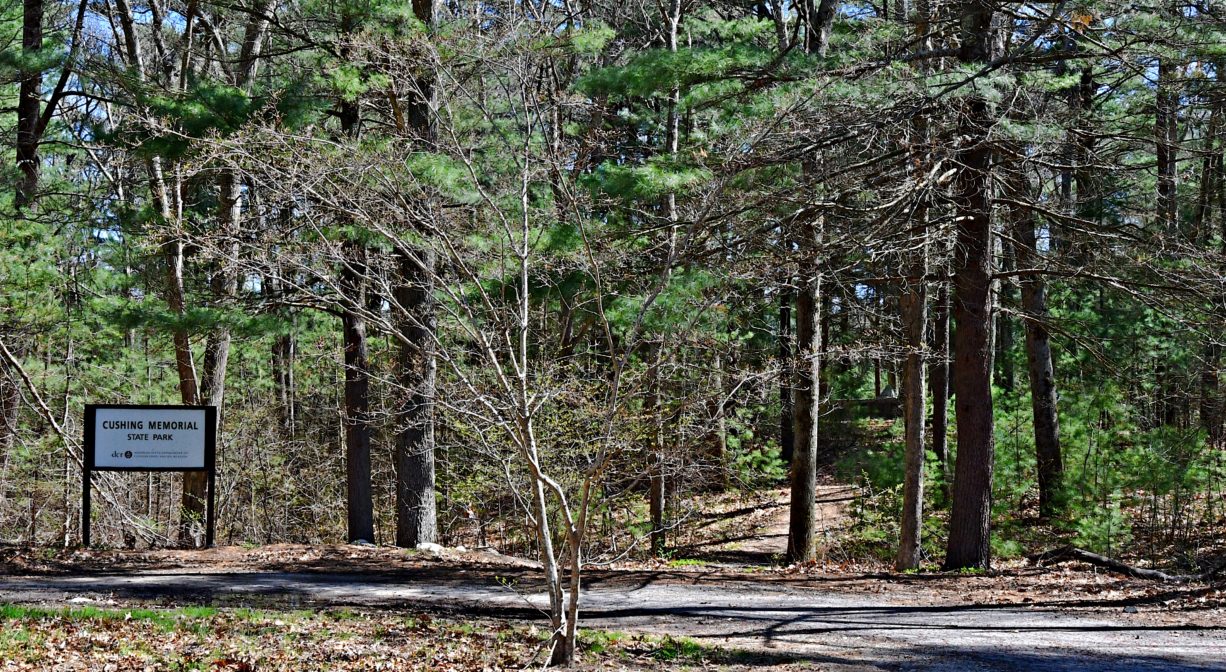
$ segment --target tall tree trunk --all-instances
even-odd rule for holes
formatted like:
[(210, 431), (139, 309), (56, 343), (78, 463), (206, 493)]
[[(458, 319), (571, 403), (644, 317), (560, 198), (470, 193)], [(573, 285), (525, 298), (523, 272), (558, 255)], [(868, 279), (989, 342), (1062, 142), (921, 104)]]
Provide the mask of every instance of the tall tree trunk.
[[(342, 330), (345, 371), (344, 404), (347, 505), (347, 540), (374, 542), (373, 505), (371, 474), (371, 421), (369, 396), (370, 374), (366, 318), (364, 313), (371, 301), (368, 297), (368, 278), (367, 251), (362, 243), (354, 237), (343, 241), (339, 283), (343, 295)], [(339, 118), (342, 137), (348, 140), (356, 140), (360, 133), (360, 109), (357, 101), (343, 98), (339, 101)], [(348, 11), (341, 19), (341, 33), (347, 37), (358, 30), (358, 18)], [(342, 61), (350, 57), (350, 47), (346, 45), (341, 50)]]
[(1155, 114), (1155, 138), (1157, 165), (1157, 182), (1156, 219), (1159, 227), (1171, 232), (1178, 224), (1177, 187), (1178, 95), (1174, 84), (1175, 66), (1170, 59), (1163, 58), (1158, 63)]
[[(161, 156), (154, 156), (146, 159), (150, 196), (163, 224), (173, 228), (162, 246), (167, 268), (166, 302), (171, 313), (181, 320), (186, 314), (184, 237), (182, 226), (181, 179), (168, 180)], [(197, 405), (201, 397), (189, 333), (181, 323), (173, 326), (171, 330), (181, 402), (186, 405)], [(129, 70), (139, 82), (145, 83), (144, 63), (135, 21), (131, 9), (126, 0), (117, 0), (116, 6), (124, 36), (125, 56)], [(185, 493), (199, 490), (189, 474), (185, 474), (184, 493), (180, 500), (187, 508), (180, 507), (179, 537), (182, 542), (194, 516), (199, 516), (200, 508)], [(190, 49), (190, 41), (185, 41), (184, 50)]]
[[(1220, 374), (1223, 347), (1220, 326), (1218, 330), (1211, 331), (1207, 338), (1201, 384), (1200, 424), (1205, 431), (1211, 446), (1221, 448), (1226, 441), (1226, 422), (1224, 404), (1222, 396)], [(1219, 252), (1222, 256), (1226, 256), (1226, 184), (1222, 173), (1223, 159), (1220, 146), (1215, 152), (1215, 170), (1219, 171), (1216, 183), (1218, 204), (1219, 230), (1221, 248)], [(1219, 294), (1211, 299), (1214, 301), (1216, 324), (1221, 325), (1226, 318), (1226, 295)]]
[[(414, 547), (422, 543), (433, 543), (437, 536), (435, 481), (435, 460), (434, 403), (436, 382), (435, 333), (436, 320), (434, 299), (435, 255), (427, 244), (413, 251), (400, 251), (398, 263), (399, 275), (395, 299), (403, 313), (401, 333), (399, 383), (407, 399), (398, 413), (399, 432), (396, 449), (396, 544), (403, 547)], [(433, 116), (436, 85), (434, 75), (428, 74), (419, 79), (406, 115), (409, 128), (424, 143), (433, 143), (435, 132)], [(413, 0), (414, 15), (429, 29), (433, 30), (437, 13), (435, 0)]]
[[(200, 400), (200, 391), (188, 331), (179, 323), (172, 328), (172, 335), (181, 402), (186, 405), (198, 405)], [(184, 472), (179, 514), (178, 535), (180, 544), (194, 544), (193, 528), (202, 522), (203, 506), (196, 472)], [(168, 270), (167, 304), (171, 311), (181, 319), (185, 314), (184, 279), (184, 242), (178, 236), (164, 245)]]
[(19, 211), (32, 203), (38, 190), (41, 169), (38, 153), (40, 141), (39, 123), (42, 106), (41, 101), (43, 77), (41, 67), (38, 63), (43, 40), (43, 30), (44, 0), (23, 0), (22, 47), (24, 61), (19, 76), (19, 88), (17, 106), (16, 163), (21, 174), (15, 191), (14, 204)]
[[(789, 562), (810, 562), (816, 558), (816, 476), (819, 447), (818, 427), (821, 375), (820, 358), (822, 350), (820, 320), (821, 292), (821, 275), (817, 266), (820, 242), (824, 221), (801, 223), (804, 233), (800, 236), (799, 245), (802, 261), (796, 300), (796, 352), (795, 381), (793, 393), (793, 451), (790, 469), (789, 535), (786, 556)], [(837, 4), (832, 0), (822, 0), (816, 9), (812, 0), (803, 0), (797, 7), (805, 27), (805, 52), (825, 56)], [(817, 157), (812, 156), (802, 160), (802, 171), (810, 177), (817, 171)]]
[[(899, 571), (918, 568), (921, 560), (925, 461), (926, 451), (924, 431), (926, 403), (925, 382), (926, 347), (928, 254), (933, 234), (929, 229), (929, 200), (925, 194), (917, 205), (912, 220), (914, 226), (920, 228), (923, 241), (920, 251), (913, 257), (899, 299), (900, 320), (907, 350), (904, 362), (901, 395), (903, 410), (905, 442), (903, 496), (900, 536), (895, 565)], [(917, 151), (913, 150), (912, 164), (917, 175), (927, 170), (931, 162), (927, 149), (930, 141), (926, 116), (919, 112), (912, 120)], [(917, 6), (918, 49), (925, 51), (931, 47), (927, 29), (930, 9), (928, 0), (920, 0)], [(906, 20), (905, 2), (899, 2), (898, 21)]]
[[(181, 401), (186, 405), (197, 405), (199, 398), (199, 391), (193, 355), (187, 330), (181, 325), (175, 325), (172, 329), (172, 335)], [(171, 312), (180, 317), (185, 314), (184, 279), (184, 244), (181, 238), (177, 237), (165, 244), (164, 248), (167, 260), (168, 276), (167, 302)]]
[(927, 303), (925, 287), (927, 267), (923, 260), (924, 250), (919, 253), (921, 259), (908, 273), (907, 284), (899, 298), (899, 307), (907, 353), (904, 361), (901, 394), (903, 409), (905, 448), (903, 492), (903, 506), (899, 546), (895, 565), (899, 571), (918, 568), (921, 558), (921, 534), (923, 518), (923, 507), (925, 448), (925, 360), (926, 356), (924, 339), (927, 320)]
[(81, 38), (89, 5), (87, 0), (80, 0), (69, 41), (69, 50), (59, 74), (50, 90), (46, 104), (42, 102), (44, 92), (41, 54), (43, 43), (43, 22), (45, 10), (45, 0), (23, 0), (23, 17), (22, 40), (23, 62), (19, 74), (15, 147), (17, 166), (21, 176), (15, 186), (14, 207), (19, 212), (33, 204), (39, 189), (41, 169), (41, 160), (38, 154), (44, 135), (61, 100), (65, 95), (76, 56), (81, 47)]
[[(796, 326), (798, 351), (794, 391), (794, 444), (790, 475), (790, 492), (789, 533), (786, 557), (789, 563), (810, 562), (816, 558), (816, 472), (817, 468), (820, 364), (821, 351), (819, 317), (821, 282), (820, 274), (814, 266), (801, 270), (808, 277), (802, 281), (797, 293), (796, 308)], [(802, 249), (808, 248), (812, 243), (808, 239)]]
[(292, 436), (296, 433), (296, 428), (294, 404), (294, 381), (295, 343), (294, 336), (292, 332), (277, 336), (272, 344), (271, 365), (282, 427)]
[[(1104, 214), (1103, 200), (1100, 186), (1101, 176), (1091, 163), (1091, 159), (1097, 136), (1093, 133), (1085, 133), (1077, 144), (1076, 151), (1076, 168), (1074, 172), (1076, 187), (1076, 211), (1080, 217), (1093, 222), (1101, 221)], [(1093, 117), (1093, 106), (1097, 85), (1094, 79), (1094, 69), (1092, 64), (1087, 64), (1082, 69), (1078, 87), (1073, 98), (1077, 115), (1075, 122), (1082, 128), (1096, 128)]]
[[(219, 253), (211, 283), (211, 290), (215, 299), (222, 304), (233, 299), (237, 291), (238, 277), (234, 266), (238, 250), (238, 230), (241, 213), (241, 186), (237, 175), (232, 170), (224, 170), (219, 180), (218, 232), (220, 236)], [(199, 399), (202, 404), (216, 407), (219, 427), (223, 423), (226, 373), (228, 364), (231, 340), (231, 330), (223, 324), (213, 328), (206, 340)], [(194, 523), (203, 520), (207, 494), (207, 474), (203, 472), (185, 472), (181, 499), (179, 540), (181, 544), (199, 545), (202, 539)]]
[[(664, 346), (662, 342), (657, 345), (654, 355), (655, 360), (649, 373), (651, 389), (648, 405), (652, 410), (653, 430), (649, 470), (649, 512), (651, 520), (650, 540), (653, 557), (658, 557), (663, 554), (666, 542), (665, 523), (665, 512), (670, 484), (664, 445), (664, 414), (660, 375)], [(679, 119), (678, 108), (681, 90), (675, 86), (668, 91), (664, 151), (668, 155), (676, 154), (679, 148)], [(678, 50), (679, 29), (682, 18), (682, 0), (671, 0), (667, 5), (659, 4), (665, 25), (664, 35), (666, 48), (672, 53)], [(665, 207), (670, 224), (669, 239), (669, 257), (671, 258), (676, 241), (679, 216), (675, 191), (666, 194)]]
[(434, 396), (436, 373), (434, 334), (436, 322), (433, 297), (435, 257), (431, 249), (423, 248), (414, 255), (404, 254), (399, 258), (400, 276), (396, 296), (397, 302), (408, 317), (401, 329), (405, 342), (401, 344), (399, 373), (402, 386), (401, 394), (408, 395), (398, 414), (399, 433), (396, 454), (396, 542), (398, 546), (412, 548), (422, 543), (433, 543), (437, 536), (435, 483)]
[(780, 403), (780, 459), (785, 464), (791, 464), (794, 445), (794, 429), (792, 383), (794, 367), (794, 351), (792, 331), (792, 305), (796, 294), (790, 287), (791, 281), (789, 277), (781, 286), (779, 294), (778, 356), (780, 363), (779, 391)]
[(346, 305), (342, 317), (345, 375), (344, 396), (344, 416), (346, 455), (347, 515), (347, 538), (350, 542), (374, 540), (372, 487), (371, 482), (371, 424), (369, 400), (370, 376), (366, 322), (363, 312), (366, 305), (366, 250), (359, 242), (345, 241), (345, 258), (341, 270), (340, 283)]
[[(234, 298), (238, 288), (237, 262), (239, 225), (242, 207), (240, 178), (235, 170), (227, 168), (220, 171), (217, 182), (218, 192), (217, 228), (220, 238), (217, 263), (211, 283), (214, 299), (223, 305)], [(216, 408), (219, 428), (224, 420), (225, 381), (231, 342), (231, 330), (223, 324), (213, 328), (207, 337), (200, 393), (201, 402)], [(273, 4), (272, 0), (265, 0), (252, 14), (246, 27), (234, 84), (239, 88), (249, 89), (255, 75)], [(204, 519), (207, 492), (207, 474), (203, 472), (185, 472), (181, 501), (180, 543), (201, 542), (201, 535), (194, 534), (192, 521)]]
[[(1210, 298), (1213, 310), (1204, 348), (1204, 359), (1201, 370), (1199, 421), (1211, 447), (1220, 447), (1223, 442), (1223, 403), (1220, 387), (1220, 372), (1222, 353), (1221, 326), (1226, 315), (1226, 297), (1219, 295)], [(1213, 230), (1212, 215), (1216, 210), (1219, 235), (1226, 234), (1226, 214), (1221, 207), (1226, 196), (1226, 178), (1223, 174), (1223, 150), (1220, 142), (1222, 101), (1218, 97), (1212, 105), (1206, 138), (1199, 197), (1194, 231), (1204, 231), (1207, 239)], [(1214, 63), (1217, 85), (1221, 83), (1221, 68), (1226, 64), (1220, 59)], [(1226, 255), (1226, 235), (1221, 238), (1219, 252)]]
[[(1054, 367), (1049, 334), (1046, 327), (1048, 319), (1045, 281), (1040, 274), (1026, 274), (1021, 279), (1022, 308), (1025, 320), (1025, 336), (1040, 498), (1040, 513), (1049, 517), (1057, 512), (1063, 471), (1063, 466), (1060, 442)], [(1039, 261), (1034, 218), (1028, 213), (1020, 213), (1013, 234), (1016, 256), (1019, 266), (1026, 269), (1035, 268)]]
[[(987, 101), (976, 95), (965, 100), (958, 134), (962, 139), (957, 161), (961, 166), (955, 186), (956, 244), (953, 268), (954, 367), (953, 376), (957, 430), (957, 450), (953, 499), (945, 569), (990, 567), (990, 523), (994, 450), (992, 388), (991, 296), (993, 236), (990, 164), (992, 153), (987, 134), (991, 119)], [(994, 1), (990, 0), (968, 0), (962, 4), (960, 62), (971, 66), (992, 61)]]
[[(281, 315), (286, 321), (285, 332), (276, 336), (271, 347), (271, 366), (274, 384), (277, 394), (281, 425), (293, 437), (296, 433), (296, 397), (295, 368), (296, 352), (295, 321), (293, 313)], [(265, 282), (269, 297), (276, 302), (282, 299), (284, 287), (280, 278), (282, 270), (276, 267)], [(291, 214), (290, 208), (284, 208), (281, 215), (286, 224)]]
[(932, 363), (930, 370), (932, 405), (932, 440), (933, 452), (945, 472), (947, 464), (948, 418), (950, 358), (950, 335), (949, 322), (950, 296), (946, 265), (943, 260), (933, 307)]
[[(1204, 360), (1202, 367), (1200, 385), (1200, 405), (1198, 410), (1200, 425), (1205, 432), (1210, 446), (1220, 446), (1222, 442), (1222, 405), (1220, 387), (1220, 372), (1222, 349), (1217, 336), (1210, 335), (1204, 347)], [(1219, 305), (1217, 313), (1221, 314), (1223, 308)]]
[[(906, 273), (907, 278), (899, 296), (899, 313), (906, 349), (900, 393), (903, 406), (905, 444), (904, 455), (903, 500), (899, 545), (895, 561), (896, 568), (901, 571), (918, 568), (921, 560), (925, 461), (926, 449), (924, 432), (926, 403), (925, 382), (926, 349), (928, 252), (932, 235), (929, 229), (929, 201), (925, 194), (916, 206), (911, 222), (920, 232), (923, 242), (918, 252), (913, 252)], [(927, 150), (929, 142), (928, 120), (922, 112), (912, 118), (916, 150), (912, 149), (915, 178), (929, 169), (930, 161)], [(920, 0), (917, 6), (917, 20), (920, 42), (917, 48), (925, 51), (930, 48), (927, 32), (929, 0)], [(906, 2), (899, 0), (896, 19), (901, 22), (906, 20)]]
[(711, 415), (714, 420), (714, 435), (712, 460), (717, 471), (717, 478), (714, 484), (722, 491), (727, 490), (731, 485), (731, 479), (730, 456), (728, 448), (728, 430), (726, 414), (728, 410), (725, 395), (724, 371), (725, 361), (718, 342), (712, 360), (714, 394), (712, 401), (712, 410)]
[[(995, 328), (994, 379), (995, 385), (1010, 393), (1014, 388), (1016, 377), (1012, 354), (1014, 343), (1014, 334), (1013, 321), (1003, 308), (995, 311)], [(1012, 305), (1014, 300), (1012, 284), (1008, 279), (995, 282), (998, 289), (995, 293), (998, 307), (1007, 307)], [(1014, 270), (1014, 251), (1010, 245), (1003, 245), (1003, 237), (997, 235), (996, 239), (1001, 242), (1001, 270), (1006, 272)]]
[(656, 344), (653, 356), (654, 360), (648, 373), (649, 396), (647, 401), (652, 429), (648, 457), (650, 537), (651, 556), (659, 558), (664, 554), (666, 542), (665, 519), (665, 486), (664, 424), (660, 374), (663, 354), (663, 344)]

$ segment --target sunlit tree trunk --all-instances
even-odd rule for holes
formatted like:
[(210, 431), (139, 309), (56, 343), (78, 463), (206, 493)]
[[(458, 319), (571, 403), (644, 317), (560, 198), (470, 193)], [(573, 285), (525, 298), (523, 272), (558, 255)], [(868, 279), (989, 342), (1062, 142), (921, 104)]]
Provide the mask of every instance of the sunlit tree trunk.
[[(821, 287), (818, 255), (824, 221), (800, 222), (803, 231), (798, 246), (802, 258), (796, 295), (796, 359), (793, 395), (793, 451), (790, 469), (789, 535), (786, 556), (789, 562), (809, 562), (816, 558), (816, 478), (819, 448), (818, 428), (821, 370), (820, 363), (822, 330), (820, 325)], [(805, 52), (825, 56), (837, 6), (832, 0), (822, 0), (816, 8), (811, 0), (804, 0), (797, 6), (805, 31)], [(802, 162), (802, 171), (809, 176), (816, 174), (816, 157), (806, 157)]]
[(651, 432), (648, 450), (648, 468), (649, 488), (648, 497), (650, 525), (650, 549), (653, 557), (661, 557), (665, 550), (666, 541), (665, 518), (665, 495), (666, 485), (664, 435), (664, 424), (661, 389), (660, 372), (663, 344), (656, 344), (648, 380), (649, 389), (647, 402)]
[[(911, 223), (923, 240), (919, 250), (910, 252), (910, 262), (899, 298), (899, 312), (906, 353), (903, 365), (902, 385), (899, 391), (903, 406), (904, 440), (903, 507), (900, 525), (900, 537), (894, 565), (900, 571), (918, 568), (921, 561), (925, 459), (926, 363), (927, 289), (929, 233), (929, 203), (926, 193), (915, 207)], [(912, 179), (920, 180), (929, 168), (928, 143), (928, 120), (922, 113), (912, 119), (914, 138), (918, 151), (913, 150), (912, 165)], [(927, 0), (921, 0), (917, 8), (917, 29), (920, 39), (919, 49), (928, 49), (927, 28), (929, 8)], [(897, 21), (906, 20), (905, 2), (899, 1), (897, 9)]]
[[(1047, 327), (1049, 319), (1046, 294), (1046, 283), (1038, 267), (1040, 261), (1034, 217), (1028, 211), (1018, 210), (1011, 237), (1018, 266), (1028, 272), (1021, 276), (1021, 301), (1025, 327), (1025, 338), (1040, 500), (1040, 513), (1049, 517), (1057, 512), (1063, 472), (1063, 465), (1059, 435), (1056, 383), (1050, 337)], [(1013, 199), (1021, 202), (1025, 197), (1025, 185), (1021, 184), (1013, 187)]]
[[(953, 496), (945, 569), (988, 568), (991, 559), (990, 524), (994, 451), (992, 385), (991, 294), (993, 237), (990, 163), (992, 154), (987, 135), (992, 120), (987, 101), (973, 94), (964, 99), (957, 132), (961, 140), (957, 158), (960, 169), (955, 183), (956, 243), (953, 267), (954, 354), (952, 380), (955, 396), (957, 447)], [(990, 0), (969, 0), (961, 5), (961, 41), (959, 61), (974, 68), (992, 59), (994, 3)]]
[(396, 451), (396, 542), (398, 546), (412, 548), (422, 543), (433, 543), (437, 536), (435, 477), (434, 395), (436, 375), (436, 365), (434, 341), (435, 313), (432, 296), (435, 260), (434, 255), (427, 247), (399, 256), (400, 276), (396, 296), (397, 302), (409, 316), (401, 329), (406, 342), (400, 345), (399, 367), (402, 386), (400, 394), (408, 396), (398, 412), (399, 432)]
[[(398, 254), (398, 276), (395, 298), (401, 312), (399, 371), (400, 393), (406, 397), (398, 413), (398, 434), (396, 444), (396, 542), (398, 546), (414, 548), (419, 544), (436, 542), (437, 520), (435, 485), (435, 429), (434, 425), (436, 372), (435, 342), (436, 312), (434, 297), (435, 255), (428, 243), (415, 249), (401, 250)], [(405, 117), (409, 131), (426, 147), (433, 142), (435, 135), (434, 109), (436, 94), (436, 80), (431, 72), (416, 81)], [(436, 0), (413, 0), (414, 15), (433, 33), (437, 14)]]

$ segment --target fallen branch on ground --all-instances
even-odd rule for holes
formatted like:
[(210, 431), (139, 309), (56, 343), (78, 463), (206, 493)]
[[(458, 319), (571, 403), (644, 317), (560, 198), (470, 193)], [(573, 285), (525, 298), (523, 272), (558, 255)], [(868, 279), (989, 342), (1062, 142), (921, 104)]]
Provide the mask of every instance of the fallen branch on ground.
[(1135, 578), (1177, 583), (1205, 581), (1213, 577), (1226, 568), (1226, 558), (1222, 559), (1214, 566), (1198, 574), (1183, 575), (1171, 574), (1158, 570), (1131, 566), (1117, 560), (1073, 546), (1065, 546), (1031, 556), (1030, 560), (1036, 564), (1044, 566), (1070, 560), (1075, 560), (1101, 567)]

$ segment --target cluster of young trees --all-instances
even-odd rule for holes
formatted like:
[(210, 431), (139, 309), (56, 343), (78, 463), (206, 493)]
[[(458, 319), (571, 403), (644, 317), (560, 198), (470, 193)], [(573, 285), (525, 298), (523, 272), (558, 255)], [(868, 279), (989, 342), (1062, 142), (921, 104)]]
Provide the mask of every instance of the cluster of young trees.
[[(1215, 2), (779, 1), (540, 2), (316, 0), (30, 0), (3, 5), (4, 136), (11, 145), (0, 256), (0, 538), (72, 543), (79, 478), (81, 406), (87, 401), (208, 403), (222, 410), (220, 533), (225, 540), (363, 540), (412, 547), (469, 529), (543, 559), (560, 663), (572, 657), (584, 556), (664, 551), (681, 523), (680, 495), (788, 469), (792, 500), (788, 560), (814, 560), (816, 474), (840, 458), (822, 420), (844, 399), (880, 395), (884, 371), (902, 402), (902, 498), (896, 566), (913, 570), (924, 558), (925, 507), (949, 505), (944, 568), (987, 568), (991, 561), (998, 398), (1029, 399), (1030, 465), (1018, 475), (1044, 518), (1058, 518), (1097, 473), (1066, 475), (1059, 410), (1070, 398), (1079, 412), (1077, 442), (1111, 434), (1117, 443), (1168, 436), (1163, 464), (1199, 470), (1223, 443), (1222, 334), (1226, 316), (1226, 182), (1223, 178), (1222, 6)], [(96, 529), (115, 544), (199, 543), (204, 479), (109, 474), (96, 485), (107, 505)], [(925, 474), (935, 467), (949, 500), (925, 493)]]

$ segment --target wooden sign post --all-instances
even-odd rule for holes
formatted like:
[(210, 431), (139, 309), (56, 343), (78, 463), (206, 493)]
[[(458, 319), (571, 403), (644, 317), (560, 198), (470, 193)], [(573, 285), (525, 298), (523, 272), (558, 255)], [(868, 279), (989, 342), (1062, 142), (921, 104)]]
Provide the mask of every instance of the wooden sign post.
[(82, 507), (81, 540), (84, 547), (90, 546), (91, 492), (91, 477), (93, 471), (207, 471), (206, 530), (206, 547), (214, 544), (217, 412), (213, 406), (135, 405), (89, 405), (85, 407), (84, 440), (85, 450), (82, 480)]

